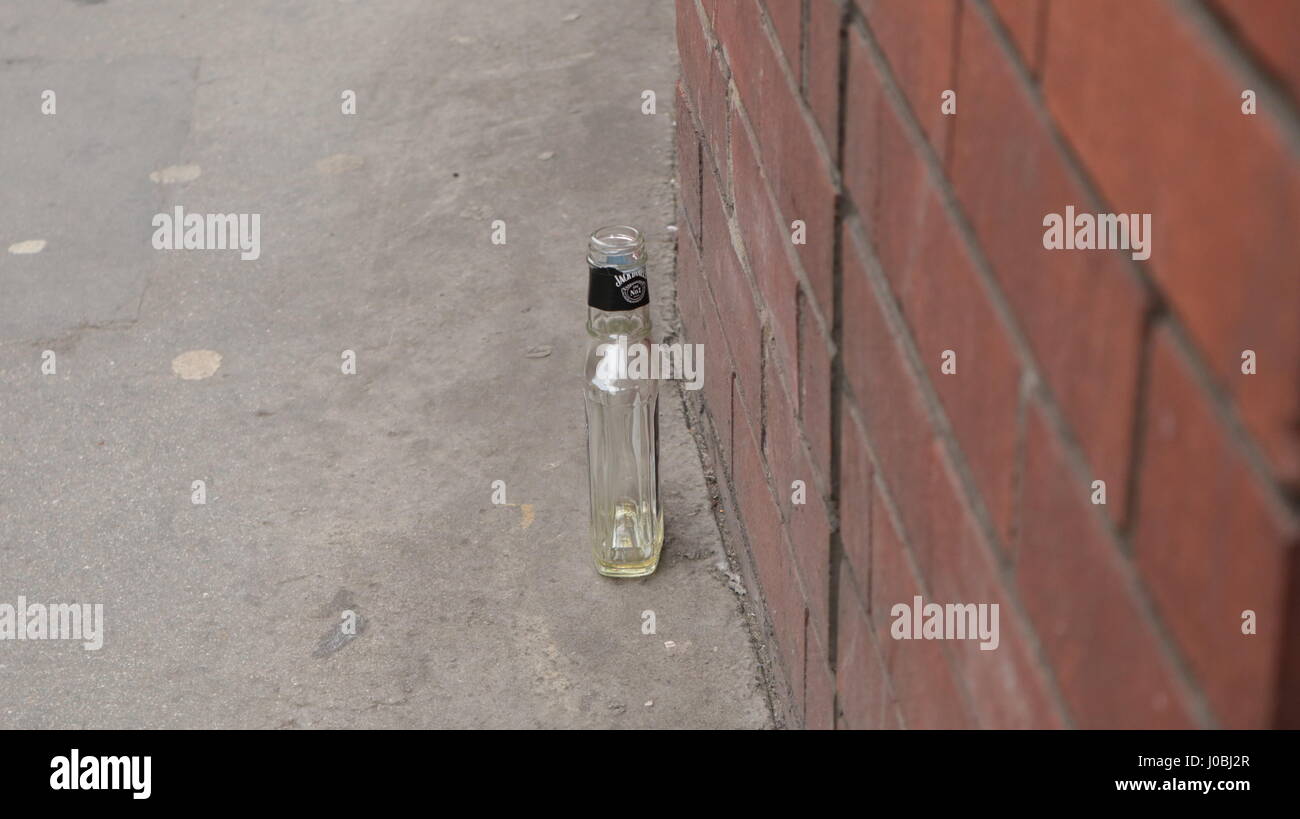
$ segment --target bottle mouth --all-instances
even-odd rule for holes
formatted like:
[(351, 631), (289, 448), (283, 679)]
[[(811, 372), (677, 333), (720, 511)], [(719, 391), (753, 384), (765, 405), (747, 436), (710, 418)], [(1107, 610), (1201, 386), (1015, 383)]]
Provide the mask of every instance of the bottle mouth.
[(591, 265), (598, 267), (614, 266), (618, 267), (635, 266), (643, 263), (645, 258), (645, 244), (643, 235), (637, 228), (625, 225), (611, 225), (599, 228), (590, 235), (588, 245), (588, 260)]

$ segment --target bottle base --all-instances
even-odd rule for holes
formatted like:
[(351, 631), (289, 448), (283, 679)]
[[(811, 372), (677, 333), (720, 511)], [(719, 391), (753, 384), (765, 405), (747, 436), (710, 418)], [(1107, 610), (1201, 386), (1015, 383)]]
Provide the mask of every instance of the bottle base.
[(656, 571), (660, 556), (656, 555), (652, 560), (634, 563), (610, 563), (599, 560), (595, 561), (596, 570), (602, 576), (618, 578), (639, 578), (649, 576)]

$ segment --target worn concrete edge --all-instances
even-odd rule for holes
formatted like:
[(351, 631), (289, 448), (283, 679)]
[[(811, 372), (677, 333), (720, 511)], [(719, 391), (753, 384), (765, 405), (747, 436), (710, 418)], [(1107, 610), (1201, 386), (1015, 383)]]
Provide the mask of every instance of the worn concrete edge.
[(738, 602), (757, 661), (769, 714), (774, 728), (802, 727), (801, 721), (793, 705), (794, 697), (786, 678), (780, 671), (780, 662), (774, 651), (774, 633), (772, 622), (747, 542), (739, 521), (734, 528), (727, 519), (725, 503), (738, 510), (730, 484), (724, 475), (719, 479), (717, 440), (712, 420), (701, 396), (678, 389), (689, 431), (694, 439), (710, 497), (710, 508), (721, 539), (729, 574), (741, 580), (745, 594), (737, 594)]
[[(689, 433), (693, 440), (709, 496), (709, 506), (723, 549), (725, 564), (717, 567), (731, 579), (739, 578), (743, 588), (735, 594), (755, 659), (771, 724), (774, 729), (801, 727), (802, 723), (794, 706), (794, 697), (774, 650), (774, 631), (745, 534), (737, 516), (734, 529), (727, 519), (727, 503), (733, 511), (739, 509), (719, 456), (716, 430), (700, 391), (686, 391), (678, 381), (673, 383)], [(669, 332), (666, 340), (685, 339), (677, 298), (678, 254), (681, 232), (681, 225), (672, 247), (673, 261), (671, 268), (673, 298), (668, 301), (664, 322)], [(673, 213), (678, 214), (678, 190), (675, 177), (673, 181)], [(673, 162), (676, 168), (676, 148), (674, 143)]]

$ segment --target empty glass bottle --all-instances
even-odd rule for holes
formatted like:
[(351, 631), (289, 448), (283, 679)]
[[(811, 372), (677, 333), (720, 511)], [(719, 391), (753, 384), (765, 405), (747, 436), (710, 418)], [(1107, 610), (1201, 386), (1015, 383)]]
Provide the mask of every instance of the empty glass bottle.
[(588, 250), (589, 278), (585, 401), (588, 435), (590, 507), (590, 536), (597, 572), (610, 577), (644, 577), (656, 571), (663, 539), (663, 518), (659, 502), (658, 457), (657, 381), (651, 378), (629, 378), (628, 357), (648, 354), (651, 328), (644, 239), (637, 229), (626, 226), (606, 226), (591, 234)]

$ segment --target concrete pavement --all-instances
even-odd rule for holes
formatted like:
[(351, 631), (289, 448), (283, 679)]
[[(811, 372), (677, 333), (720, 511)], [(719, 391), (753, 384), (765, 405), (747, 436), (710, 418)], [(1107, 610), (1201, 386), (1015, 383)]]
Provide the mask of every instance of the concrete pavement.
[[(673, 17), (672, 3), (383, 0), (10, 0), (0, 7), (0, 556), (0, 602), (103, 603), (104, 647), (92, 652), (71, 641), (0, 641), (0, 727), (768, 727), (771, 718), (745, 617), (729, 582), (696, 451), (674, 391), (665, 389), (661, 410), (668, 539), (659, 573), (645, 581), (612, 581), (595, 575), (584, 538), (587, 517), (582, 380), (586, 232), (612, 220), (640, 225), (650, 236), (651, 284), (661, 318), (671, 300)], [(189, 213), (260, 213), (260, 258), (244, 262), (234, 250), (154, 250), (151, 219), (180, 205)], [(345, 610), (359, 616), (355, 636), (338, 631)], [(657, 114), (641, 114), (643, 90), (657, 92)], [(492, 483), (500, 479), (509, 505), (492, 504)], [(493, 221), (505, 223), (506, 244), (492, 244)], [(41, 113), (44, 90), (54, 91), (55, 114)], [(355, 115), (343, 114), (347, 90), (355, 93)], [(355, 353), (355, 374), (343, 373), (347, 350)], [(201, 479), (206, 503), (192, 502)]]

